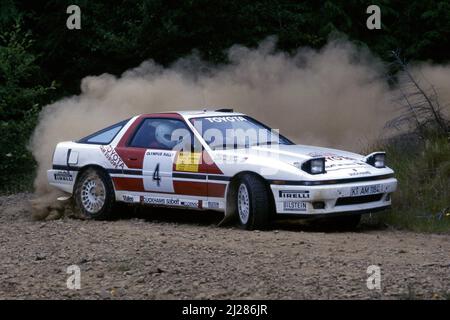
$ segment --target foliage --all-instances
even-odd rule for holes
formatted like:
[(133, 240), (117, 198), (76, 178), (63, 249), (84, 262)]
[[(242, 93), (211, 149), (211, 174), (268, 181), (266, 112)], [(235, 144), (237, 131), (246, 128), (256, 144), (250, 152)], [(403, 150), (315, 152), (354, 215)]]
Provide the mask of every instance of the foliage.
[[(226, 62), (225, 50), (235, 44), (254, 46), (267, 36), (274, 35), (278, 37), (280, 50), (291, 51), (303, 46), (319, 48), (325, 44), (329, 36), (338, 33), (346, 34), (350, 40), (369, 47), (371, 51), (388, 61), (391, 50), (401, 48), (407, 60), (432, 60), (436, 62), (448, 61), (449, 57), (444, 47), (450, 47), (450, 2), (444, 1), (376, 0), (372, 1), (354, 0), (299, 1), (283, 0), (234, 1), (230, 0), (217, 1), (203, 0), (177, 1), (145, 0), (138, 1), (126, 0), (74, 0), (24, 1), (4, 0), (0, 20), (0, 27), (8, 25), (15, 16), (23, 16), (26, 30), (31, 30), (36, 38), (35, 51), (43, 56), (40, 65), (49, 77), (62, 84), (61, 95), (79, 91), (79, 81), (83, 76), (108, 72), (116, 75), (150, 58), (165, 66), (188, 54), (195, 48), (205, 60), (216, 62)], [(382, 30), (368, 30), (366, 26), (367, 15), (366, 10), (371, 3), (381, 7)], [(76, 3), (81, 9), (81, 30), (68, 30), (65, 26), (67, 16), (66, 7)]]
[(448, 136), (429, 135), (423, 144), (406, 144), (391, 143), (385, 147), (388, 154), (389, 164), (396, 172), (396, 176), (399, 181), (399, 187), (393, 197), (393, 210), (384, 217), (386, 223), (400, 227), (420, 231), (450, 231), (450, 145)]
[(397, 101), (400, 107), (400, 114), (387, 123), (387, 127), (401, 128), (404, 133), (391, 139), (382, 147), (389, 152), (389, 165), (394, 169), (399, 183), (399, 187), (393, 198), (393, 211), (385, 217), (387, 222), (399, 227), (424, 231), (450, 231), (450, 121), (442, 111), (441, 102), (433, 84), (428, 82), (421, 73), (415, 74), (405, 61), (401, 59), (398, 52), (394, 52), (394, 68), (399, 70), (391, 82), (396, 83), (399, 89), (399, 97)]
[(34, 162), (30, 153), (26, 148), (29, 137), (35, 126), (40, 107), (46, 100), (49, 90), (53, 87), (45, 87), (40, 84), (40, 69), (36, 62), (36, 56), (29, 52), (32, 42), (29, 34), (22, 31), (20, 25), (20, 21), (16, 21), (11, 31), (6, 31), (0, 34), (0, 126), (1, 130), (0, 141), (0, 184), (4, 190), (13, 180), (17, 180), (17, 177), (27, 177), (32, 173)]

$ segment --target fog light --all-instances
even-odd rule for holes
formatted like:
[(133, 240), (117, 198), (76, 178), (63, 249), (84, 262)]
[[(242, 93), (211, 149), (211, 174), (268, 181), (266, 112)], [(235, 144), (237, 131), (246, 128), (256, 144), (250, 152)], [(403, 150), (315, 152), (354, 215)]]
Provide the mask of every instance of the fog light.
[(324, 170), (324, 163), (323, 159), (313, 159), (311, 162), (311, 173), (315, 174), (322, 173)]
[(312, 174), (321, 174), (326, 172), (325, 169), (325, 158), (315, 158), (308, 160), (301, 165), (301, 169), (306, 172)]
[(377, 168), (383, 168), (385, 167), (385, 163), (386, 155), (384, 152), (377, 152), (369, 155), (365, 158), (366, 162), (371, 165)]
[(385, 201), (390, 201), (391, 199), (391, 195), (389, 192), (386, 196)]
[(374, 166), (377, 168), (381, 168), (385, 167), (385, 154), (376, 154), (374, 157)]
[(314, 209), (324, 209), (325, 207), (325, 203), (323, 201), (319, 201), (317, 202), (313, 202), (312, 205)]

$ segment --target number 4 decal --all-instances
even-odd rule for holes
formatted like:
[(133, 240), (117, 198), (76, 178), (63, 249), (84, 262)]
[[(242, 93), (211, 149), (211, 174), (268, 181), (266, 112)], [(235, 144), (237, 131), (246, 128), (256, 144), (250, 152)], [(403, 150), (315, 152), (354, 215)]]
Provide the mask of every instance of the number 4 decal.
[(153, 176), (153, 180), (156, 181), (158, 187), (160, 187), (161, 179), (159, 172), (159, 168), (160, 164), (158, 163), (155, 168), (154, 171)]
[(144, 190), (150, 192), (157, 192), (172, 193), (174, 192), (172, 172), (173, 172), (173, 165), (176, 151), (151, 150), (147, 150), (144, 157), (143, 164), (143, 178)]

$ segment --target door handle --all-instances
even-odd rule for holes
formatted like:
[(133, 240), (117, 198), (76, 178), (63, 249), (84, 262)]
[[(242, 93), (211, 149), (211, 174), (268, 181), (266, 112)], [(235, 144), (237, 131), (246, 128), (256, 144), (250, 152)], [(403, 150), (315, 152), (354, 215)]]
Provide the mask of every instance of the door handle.
[(135, 161), (138, 159), (134, 157), (129, 157), (128, 160)]

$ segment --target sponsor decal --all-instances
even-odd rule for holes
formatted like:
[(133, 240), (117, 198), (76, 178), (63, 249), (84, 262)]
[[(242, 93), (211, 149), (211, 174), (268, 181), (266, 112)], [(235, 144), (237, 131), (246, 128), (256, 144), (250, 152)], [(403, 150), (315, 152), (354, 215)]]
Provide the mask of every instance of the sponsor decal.
[(358, 196), (369, 195), (373, 194), (382, 193), (382, 185), (380, 184), (375, 184), (377, 185), (352, 187), (350, 192), (350, 196)]
[(73, 180), (73, 176), (70, 172), (66, 171), (59, 171), (54, 173), (54, 179), (57, 181), (63, 181), (72, 182)]
[(146, 156), (156, 156), (171, 157), (173, 154), (173, 152), (156, 151), (152, 151), (148, 150), (150, 151), (146, 151)]
[(369, 171), (359, 171), (355, 169), (352, 170), (355, 171), (348, 174), (351, 176), (366, 175), (371, 174), (371, 172)]
[(306, 202), (302, 201), (284, 201), (283, 203), (283, 207), (284, 211), (306, 211)]
[(127, 195), (122, 195), (122, 198), (124, 202), (132, 203), (137, 202), (139, 202), (140, 198), (139, 196)]
[(193, 208), (199, 208), (199, 201), (197, 200), (179, 199), (169, 198), (155, 197), (141, 196), (141, 202), (145, 204), (156, 205), (178, 206)]
[(199, 164), (201, 160), (202, 153), (200, 152), (180, 152), (178, 155), (176, 162), (175, 169), (177, 171), (194, 172), (198, 172), (199, 170)]
[(328, 160), (332, 161), (351, 160), (357, 160), (355, 159), (350, 157), (338, 155), (333, 153), (324, 153), (316, 152), (312, 152), (308, 154), (313, 157), (323, 157), (327, 159)]
[(208, 208), (213, 209), (218, 209), (220, 205), (219, 206), (219, 202), (211, 201), (209, 201), (208, 204)]
[(210, 117), (204, 118), (207, 120), (212, 123), (214, 122), (218, 123), (225, 122), (237, 122), (246, 121), (248, 120), (241, 116), (227, 116), (223, 117)]
[(111, 145), (103, 146), (104, 145), (100, 146), (100, 149), (106, 158), (115, 169), (124, 169), (125, 165), (121, 158), (120, 157)]
[[(349, 163), (335, 163), (327, 165), (326, 166), (327, 169), (337, 167), (345, 167), (349, 166)], [(355, 162), (350, 164), (353, 166), (364, 166), (367, 164), (364, 162)]]
[(166, 203), (166, 199), (164, 198), (159, 198), (149, 197), (143, 196), (142, 198), (141, 196), (141, 201), (145, 204), (150, 204), (165, 205)]
[(310, 195), (309, 191), (305, 190), (280, 190), (279, 192), (279, 196), (280, 198), (291, 199), (306, 199), (310, 197)]
[(313, 157), (324, 157), (326, 160), (326, 167), (327, 169), (343, 167), (348, 167), (349, 165), (354, 166), (365, 166), (366, 164), (365, 162), (351, 157), (338, 155), (339, 154), (329, 153), (312, 152), (307, 155), (309, 155)]
[(194, 208), (198, 208), (199, 206), (199, 201), (193, 200), (182, 200), (181, 202), (180, 200), (180, 205), (182, 206)]
[(179, 205), (180, 205), (180, 200), (178, 199), (166, 199), (166, 205), (174, 206)]

